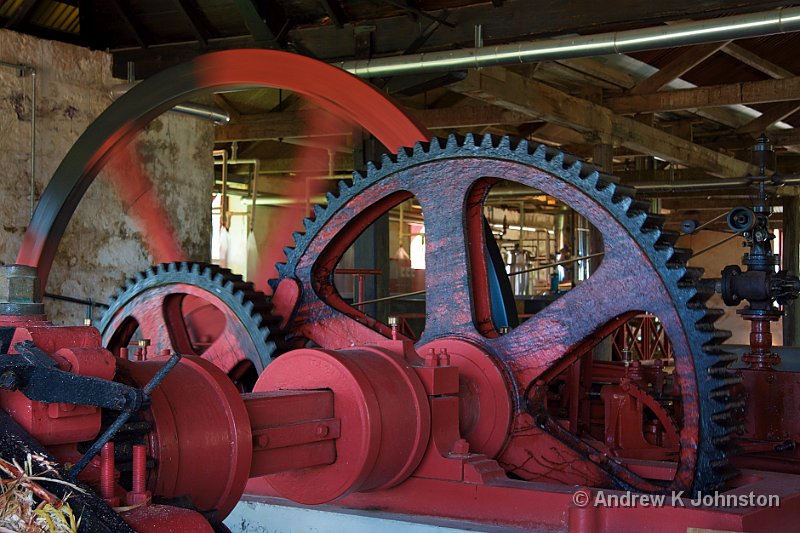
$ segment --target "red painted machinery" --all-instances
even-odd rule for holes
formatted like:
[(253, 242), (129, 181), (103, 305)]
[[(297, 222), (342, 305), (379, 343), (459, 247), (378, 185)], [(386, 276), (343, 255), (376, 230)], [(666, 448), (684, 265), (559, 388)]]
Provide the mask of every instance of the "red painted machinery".
[[(701, 281), (702, 272), (684, 265), (692, 252), (674, 247), (677, 238), (618, 180), (548, 148), (494, 136), (434, 139), (384, 158), (328, 196), (327, 207), (317, 207), (281, 263), (269, 298), (225, 269), (193, 263), (168, 263), (139, 274), (117, 295), (99, 327), (55, 327), (44, 319), (40, 296), (60, 238), (79, 199), (114, 146), (181, 95), (205, 88), (276, 83), (241, 67), (264, 61), (293, 62), (333, 79), (330, 67), (264, 50), (214, 54), (137, 86), (107, 110), (67, 156), (39, 204), (16, 265), (6, 268), (0, 281), (0, 392), (5, 454), (34, 457), (53, 478), (76, 480), (88, 530), (197, 531), (217, 529), (243, 493), (280, 498), (311, 505), (332, 502), (341, 507), (457, 519), (476, 529), (486, 525), (575, 532), (707, 529), (742, 531), (771, 531), (800, 520), (800, 477), (785, 473), (734, 469), (730, 463), (742, 418), (771, 442), (784, 439), (749, 403), (721, 345), (727, 335), (713, 327), (721, 312), (705, 306), (715, 287)], [(501, 179), (532, 187), (569, 205), (603, 234), (603, 262), (590, 278), (514, 329), (495, 326), (498, 293), (481, 210), (490, 188)], [(416, 342), (401, 335), (395, 324), (351, 306), (337, 290), (333, 275), (344, 252), (371, 223), (413, 195), (424, 208), (426, 231), (426, 316), (424, 332)], [(600, 342), (631, 317), (654, 315), (670, 340), (670, 359), (605, 361), (591, 355)], [(365, 126), (391, 146), (411, 145), (426, 133), (400, 117), (385, 130), (377, 116), (392, 104), (376, 99)], [(348, 77), (356, 92), (346, 96), (350, 114), (376, 93)], [(796, 382), (780, 390), (791, 406)], [(608, 504), (607, 496), (626, 497), (631, 504)], [(64, 494), (63, 484), (42, 482), (55, 493)]]

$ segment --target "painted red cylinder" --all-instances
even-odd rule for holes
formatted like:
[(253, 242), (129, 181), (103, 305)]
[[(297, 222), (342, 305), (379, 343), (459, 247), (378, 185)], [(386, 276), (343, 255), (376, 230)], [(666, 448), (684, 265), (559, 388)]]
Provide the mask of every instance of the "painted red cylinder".
[(214, 529), (200, 513), (187, 509), (161, 505), (149, 505), (136, 507), (128, 511), (121, 513), (122, 518), (136, 531), (140, 533), (213, 533)]
[[(154, 496), (169, 497), (190, 496), (194, 505), (202, 512), (215, 511), (216, 518), (221, 520), (232, 510), (242, 493), (248, 476), (252, 454), (252, 438), (247, 411), (238, 391), (226, 375), (212, 364), (198, 357), (185, 356), (173, 369), (151, 395), (151, 405), (144, 415), (153, 425), (153, 430), (148, 436), (149, 455), (155, 459), (155, 467), (150, 473), (147, 486)], [(164, 364), (167, 358), (157, 357), (143, 362), (132, 362), (118, 359), (118, 363), (137, 387), (143, 387)]]
[(341, 420), (341, 435), (336, 441), (336, 460), (333, 464), (274, 474), (265, 477), (281, 496), (305, 504), (324, 503), (354, 492), (389, 488), (405, 480), (418, 466), (427, 446), (430, 434), (430, 409), (424, 387), (414, 371), (401, 355), (381, 347), (364, 347), (358, 349), (338, 351), (315, 349), (299, 349), (283, 355), (269, 365), (256, 384), (254, 392), (281, 390), (312, 390), (327, 389), (333, 391), (335, 416)]

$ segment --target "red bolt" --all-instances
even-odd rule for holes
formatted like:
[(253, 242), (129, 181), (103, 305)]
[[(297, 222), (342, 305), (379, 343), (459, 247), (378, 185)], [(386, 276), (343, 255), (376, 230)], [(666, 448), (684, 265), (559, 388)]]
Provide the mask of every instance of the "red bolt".
[(329, 429), (327, 425), (321, 424), (316, 427), (316, 435), (321, 438), (322, 438), (326, 437), (329, 433)]
[(110, 501), (114, 499), (115, 483), (114, 443), (110, 441), (103, 445), (101, 452), (100, 477), (100, 492), (103, 499)]
[(269, 436), (265, 434), (264, 434), (257, 436), (257, 443), (258, 447), (262, 448), (266, 448), (268, 446), (269, 442)]
[(425, 366), (430, 367), (434, 367), (438, 366), (438, 361), (437, 356), (434, 349), (430, 347), (428, 354), (426, 354), (424, 358), (424, 362)]
[(450, 366), (450, 356), (446, 348), (442, 348), (439, 352), (438, 357), (439, 357), (439, 361), (438, 361), (440, 366)]
[(469, 453), (469, 443), (464, 439), (459, 439), (454, 442), (451, 450), (453, 454), (461, 455), (465, 455)]
[(147, 471), (146, 464), (146, 450), (144, 445), (133, 445), (133, 461), (132, 484), (132, 491), (136, 493), (141, 493), (145, 492)]

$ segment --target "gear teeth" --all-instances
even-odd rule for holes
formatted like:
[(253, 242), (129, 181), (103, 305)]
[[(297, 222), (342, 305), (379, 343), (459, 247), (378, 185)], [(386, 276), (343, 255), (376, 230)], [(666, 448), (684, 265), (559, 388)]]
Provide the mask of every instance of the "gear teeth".
[(471, 147), (476, 144), (474, 137), (469, 140), (469, 135), (466, 137), (456, 134), (449, 134), (446, 139), (432, 139), (431, 144), (431, 153), (437, 153), (444, 150), (455, 150), (461, 147)]
[(412, 153), (414, 158), (420, 158), (428, 153), (428, 149), (429, 143), (427, 142), (418, 142), (414, 145)]
[(597, 189), (600, 180), (601, 174), (597, 170), (593, 170), (587, 174), (583, 178), (586, 187), (590, 189)]
[(563, 170), (564, 166), (564, 156), (563, 152), (559, 151), (552, 155), (550, 160), (551, 168), (558, 170)]
[(536, 148), (533, 154), (534, 157), (538, 159), (547, 160), (547, 148), (548, 147), (543, 144), (539, 144)]
[(397, 158), (394, 154), (384, 153), (381, 158), (382, 164), (382, 165), (387, 166), (393, 166), (397, 164)]
[[(701, 399), (697, 470), (692, 491), (707, 490), (725, 480), (725, 475), (713, 471), (707, 466), (713, 461), (722, 472), (727, 468), (726, 456), (729, 430), (738, 424), (736, 415), (741, 409), (736, 399), (736, 379), (728, 369), (732, 356), (721, 348), (720, 344), (731, 333), (715, 329), (714, 324), (720, 316), (720, 310), (706, 308), (705, 303), (713, 293), (713, 287), (702, 281), (702, 269), (685, 266), (692, 254), (689, 250), (675, 246), (680, 235), (676, 232), (663, 230), (664, 216), (649, 213), (650, 201), (636, 198), (636, 190), (620, 183), (618, 178), (600, 172), (596, 166), (585, 163), (545, 145), (506, 137), (467, 134), (465, 138), (454, 134), (444, 138), (434, 138), (428, 143), (418, 142), (411, 148), (402, 148), (395, 158), (382, 157), (380, 166), (367, 164), (368, 174), (354, 174), (352, 185), (347, 187), (340, 186), (339, 196), (327, 195), (328, 208), (314, 206), (315, 224), (304, 223), (306, 233), (301, 236), (295, 235), (296, 248), (285, 249), (287, 262), (276, 265), (280, 278), (297, 278), (297, 265), (308, 244), (333, 213), (361, 191), (385, 178), (392, 172), (438, 159), (481, 157), (501, 160), (505, 158), (544, 170), (577, 187), (594, 200), (625, 227), (631, 237), (649, 257), (662, 280), (667, 284), (674, 304), (678, 310), (690, 343), (695, 366), (695, 379)], [(270, 280), (270, 285), (276, 287), (280, 280)]]
[(672, 248), (672, 254), (668, 261), (671, 263), (677, 263), (682, 266), (686, 264), (691, 257), (693, 253), (692, 249), (684, 248), (679, 248), (675, 247), (677, 248)]

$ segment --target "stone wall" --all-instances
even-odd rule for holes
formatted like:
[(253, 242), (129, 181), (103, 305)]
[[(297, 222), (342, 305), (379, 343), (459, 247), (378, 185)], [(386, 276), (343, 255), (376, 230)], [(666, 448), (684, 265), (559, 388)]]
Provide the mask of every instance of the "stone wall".
[[(111, 103), (109, 88), (120, 81), (111, 78), (111, 56), (104, 53), (0, 30), (0, 62), (31, 64), (36, 70), (36, 133), (34, 201), (38, 199), (61, 160), (86, 127)], [(48, 292), (105, 302), (128, 277), (152, 264), (144, 244), (146, 237), (140, 235), (132, 218), (126, 213), (107, 177), (101, 173), (82, 200), (63, 238), (47, 287)], [(169, 112), (155, 120), (134, 141), (142, 162), (154, 181), (159, 197), (172, 217), (179, 241), (191, 259), (208, 261), (210, 253), (211, 213), (213, 127), (209, 122)], [(31, 76), (20, 77), (14, 69), (0, 67), (0, 186), (4, 200), (0, 216), (0, 262), (13, 262), (30, 218), (31, 172)], [(48, 315), (57, 323), (82, 324), (86, 310), (79, 305), (45, 300)]]

